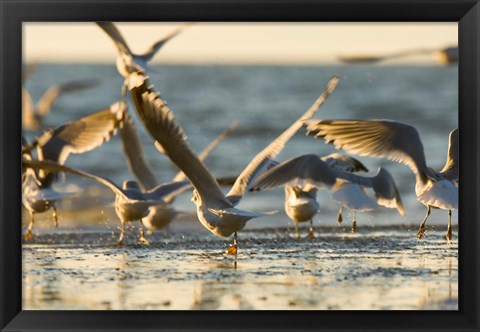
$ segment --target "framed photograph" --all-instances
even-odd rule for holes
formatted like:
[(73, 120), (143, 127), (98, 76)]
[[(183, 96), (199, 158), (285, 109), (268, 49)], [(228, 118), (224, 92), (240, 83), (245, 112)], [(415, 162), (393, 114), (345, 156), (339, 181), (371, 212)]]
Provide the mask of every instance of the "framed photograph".
[(1, 46), (1, 228), (0, 331), (81, 330), (163, 331), (230, 330), (424, 330), (479, 331), (479, 140), (480, 6), (477, 1), (340, 2), (250, 1), (208, 2), (131, 1), (25, 2), (2, 0)]

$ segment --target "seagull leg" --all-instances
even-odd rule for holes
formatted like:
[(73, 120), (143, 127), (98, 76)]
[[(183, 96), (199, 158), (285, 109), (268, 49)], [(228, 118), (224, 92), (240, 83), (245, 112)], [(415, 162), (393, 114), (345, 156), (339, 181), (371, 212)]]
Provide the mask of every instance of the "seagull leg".
[(228, 247), (227, 250), (227, 254), (233, 255), (237, 256), (237, 248), (238, 250), (237, 241), (237, 232), (234, 232), (233, 243), (233, 244)]
[(425, 224), (428, 217), (431, 211), (431, 206), (428, 206), (427, 208), (427, 212), (423, 221), (419, 228), (418, 233), (417, 231), (417, 236), (418, 240), (419, 240), (424, 237), (425, 233)]
[(314, 218), (310, 219), (310, 224), (308, 237), (309, 239), (313, 239), (315, 236), (314, 237), (313, 226), (313, 219)]
[(53, 213), (54, 225), (57, 229), (58, 225), (58, 219), (56, 207), (53, 205), (52, 204)]
[(142, 220), (140, 220), (141, 227), (140, 232), (140, 237), (139, 239), (140, 243), (147, 245), (151, 244), (150, 243), (146, 238), (144, 232), (144, 226)]
[(300, 236), (299, 235), (299, 230), (298, 223), (296, 222), (294, 222), (295, 230), (295, 239), (297, 239), (298, 240)]
[(23, 240), (27, 240), (33, 238), (34, 235), (33, 235), (32, 231), (34, 223), (34, 212), (32, 211), (30, 211), (30, 221), (28, 226), (27, 231), (23, 236)]
[(352, 233), (356, 233), (356, 211), (355, 209), (353, 213), (352, 226), (351, 231)]
[(342, 207), (344, 206), (340, 205), (339, 211), (337, 217), (337, 222), (340, 227), (342, 222), (343, 221), (342, 214)]
[(450, 242), (452, 238), (451, 221), (451, 210), (448, 210), (448, 224), (446, 236), (447, 241)]
[(125, 222), (123, 221), (121, 221), (121, 228), (120, 235), (117, 241), (118, 246), (119, 245), (123, 245), (123, 241), (125, 233)]

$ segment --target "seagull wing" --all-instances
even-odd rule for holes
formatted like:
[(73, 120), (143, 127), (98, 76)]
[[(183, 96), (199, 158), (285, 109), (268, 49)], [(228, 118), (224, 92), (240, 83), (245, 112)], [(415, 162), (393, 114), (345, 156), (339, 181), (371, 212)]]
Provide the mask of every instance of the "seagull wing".
[(149, 164), (144, 156), (143, 149), (139, 136), (137, 132), (132, 118), (127, 111), (125, 113), (125, 120), (120, 130), (120, 134), (123, 147), (126, 156), (129, 169), (133, 172), (143, 188), (147, 190), (151, 189), (157, 186), (158, 182)]
[(340, 181), (333, 191), (331, 196), (333, 200), (345, 207), (359, 211), (369, 211), (378, 208), (378, 204), (371, 198), (367, 194), (365, 188), (355, 183), (344, 181)]
[[(208, 146), (198, 154), (198, 159), (203, 162), (214, 149), (233, 131), (234, 131), (238, 124), (238, 120), (234, 120), (231, 125), (219, 134)], [(181, 170), (180, 172), (176, 174), (172, 181), (181, 181), (185, 179), (185, 175)]]
[(51, 131), (47, 131), (36, 139), (38, 152), (40, 160), (50, 160), (63, 164), (70, 153), (83, 153), (91, 150), (101, 145), (108, 140), (123, 121), (126, 108), (126, 104), (122, 102), (113, 104), (107, 109), (100, 111), (61, 126)]
[[(198, 155), (198, 159), (203, 162), (208, 156), (218, 145), (220, 143), (235, 129), (238, 123), (238, 120), (236, 120), (218, 136)], [(186, 190), (190, 187), (184, 187), (183, 190), (179, 190), (165, 197), (165, 202), (169, 203), (173, 203), (177, 195), (181, 194), (181, 193)], [(182, 181), (186, 178), (185, 174), (180, 170), (173, 179), (172, 181)], [(226, 179), (222, 178), (220, 182), (218, 178), (216, 180), (219, 185), (227, 185), (228, 181), (231, 181), (230, 186), (234, 183), (236, 178), (232, 180), (230, 179)]]
[(150, 61), (161, 48), (169, 41), (185, 30), (193, 24), (194, 23), (186, 23), (188, 24), (184, 24), (176, 29), (173, 30), (167, 34), (157, 41), (152, 45), (142, 54), (135, 55), (136, 58), (140, 58), (142, 60), (146, 62)]
[(368, 55), (366, 54), (337, 56), (337, 59), (342, 62), (349, 63), (376, 63), (381, 61), (404, 57), (413, 55), (430, 54), (436, 51), (436, 49), (426, 48), (421, 48), (417, 49), (413, 49), (401, 51), (384, 55)]
[(96, 80), (81, 80), (75, 81), (54, 85), (48, 88), (41, 98), (37, 101), (36, 106), (36, 113), (41, 116), (45, 116), (49, 113), (51, 109), (53, 104), (62, 93), (74, 92), (79, 91), (92, 87), (97, 84)]
[(96, 23), (103, 31), (107, 33), (110, 38), (111, 38), (118, 50), (119, 54), (125, 54), (132, 55), (132, 53), (126, 41), (123, 37), (121, 33), (114, 24), (115, 23), (109, 22), (96, 22)]
[(33, 129), (35, 130), (40, 129), (41, 125), (39, 121), (38, 117), (35, 111), (35, 106), (33, 102), (30, 94), (26, 88), (22, 88), (22, 127), (26, 129)]
[(358, 172), (362, 171), (364, 172), (368, 172), (368, 169), (358, 160), (352, 157), (343, 154), (337, 153), (333, 153), (326, 156), (321, 157), (321, 160), (327, 163), (331, 167), (340, 170), (348, 172)]
[(256, 177), (260, 175), (271, 163), (283, 149), (285, 145), (290, 139), (301, 127), (305, 120), (309, 119), (314, 115), (327, 99), (329, 95), (333, 92), (339, 80), (338, 76), (334, 75), (321, 95), (309, 109), (288, 128), (262, 151), (256, 155), (238, 177), (234, 185), (227, 195), (227, 197), (234, 205), (238, 203), (245, 192), (249, 189)]
[(373, 186), (372, 187), (375, 193), (376, 199), (378, 204), (384, 206), (388, 208), (396, 208), (401, 215), (405, 217), (406, 215), (401, 198), (399, 191), (393, 178), (391, 174), (384, 167), (380, 167), (377, 174), (372, 179)]
[(261, 191), (287, 184), (294, 184), (297, 182), (305, 182), (321, 188), (325, 187), (329, 188), (336, 184), (336, 177), (332, 169), (316, 155), (309, 154), (293, 158), (277, 165), (266, 171), (258, 177), (253, 186), (251, 191)]
[(443, 168), (440, 173), (447, 179), (453, 181), (458, 181), (459, 177), (458, 159), (459, 157), (459, 132), (458, 127), (450, 132), (449, 139), (449, 144), (448, 149), (447, 160)]
[(153, 200), (155, 199), (162, 198), (166, 196), (174, 194), (178, 191), (182, 192), (186, 189), (191, 187), (191, 183), (188, 181), (175, 181), (177, 182), (172, 182), (159, 185), (156, 187), (150, 190), (146, 193), (144, 194), (146, 198), (149, 198)]
[[(332, 170), (337, 178), (365, 187), (372, 188), (375, 194), (376, 198), (378, 204), (390, 208), (397, 208), (398, 212), (403, 216), (406, 216), (401, 198), (395, 182), (392, 176), (385, 168), (381, 167), (375, 176), (371, 177), (357, 175), (352, 173), (334, 169)], [(343, 181), (338, 181), (334, 189), (334, 193), (336, 191)]]
[(135, 72), (130, 74), (127, 80), (133, 103), (141, 119), (151, 136), (156, 140), (156, 144), (161, 146), (166, 155), (184, 172), (204, 201), (217, 206), (231, 206), (230, 202), (226, 199), (221, 189), (214, 178), (203, 163), (198, 158), (189, 146), (185, 132), (176, 122), (173, 115), (165, 101), (161, 99), (158, 93), (153, 90), (153, 86), (149, 84), (148, 78), (140, 73)]
[(427, 181), (428, 173), (425, 158), (423, 146), (417, 131), (413, 126), (397, 122), (382, 120), (311, 120), (306, 121), (307, 131), (307, 135), (313, 136), (317, 138), (323, 138), (326, 143), (332, 144), (338, 149), (342, 149), (350, 153), (365, 156), (380, 158), (384, 158), (408, 165), (416, 175), (418, 175), (423, 182)]
[(50, 173), (66, 172), (89, 178), (94, 180), (108, 187), (117, 195), (121, 196), (125, 199), (129, 199), (128, 198), (122, 189), (119, 187), (110, 179), (98, 176), (82, 171), (63, 165), (61, 165), (55, 162), (47, 160), (28, 160), (24, 158), (22, 160), (22, 166), (43, 171)]

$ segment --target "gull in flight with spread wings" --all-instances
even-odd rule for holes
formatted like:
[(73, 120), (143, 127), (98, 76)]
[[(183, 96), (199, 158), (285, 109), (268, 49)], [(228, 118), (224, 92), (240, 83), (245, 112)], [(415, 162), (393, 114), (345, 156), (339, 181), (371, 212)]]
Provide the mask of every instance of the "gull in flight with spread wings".
[(382, 61), (415, 55), (429, 55), (433, 54), (438, 61), (443, 65), (447, 65), (457, 63), (459, 59), (459, 50), (458, 46), (451, 46), (440, 49), (433, 49), (429, 48), (415, 49), (397, 52), (385, 55), (349, 55), (339, 56), (336, 58), (342, 62), (355, 64), (368, 63), (377, 63)]
[(149, 82), (147, 77), (141, 73), (132, 73), (127, 80), (132, 99), (138, 113), (148, 131), (165, 153), (186, 175), (194, 187), (193, 196), (193, 201), (197, 208), (197, 216), (202, 225), (216, 235), (222, 237), (234, 236), (234, 244), (226, 251), (231, 254), (237, 254), (237, 232), (245, 227), (247, 220), (265, 215), (260, 213), (246, 211), (235, 208), (258, 175), (268, 168), (272, 161), (281, 151), (290, 138), (300, 129), (304, 121), (314, 115), (318, 109), (332, 92), (339, 80), (338, 76), (334, 76), (330, 81), (326, 89), (312, 107), (262, 151), (257, 154), (237, 178), (231, 190), (225, 195), (212, 175), (203, 163), (199, 160), (190, 147), (185, 132), (175, 121), (174, 116), (167, 105)]
[[(383, 206), (397, 209), (401, 215), (405, 215), (402, 202), (395, 183), (389, 172), (385, 168), (380, 168), (376, 176), (370, 177), (354, 175), (352, 171), (366, 169), (357, 159), (346, 156), (331, 156), (319, 157), (313, 154), (309, 154), (293, 158), (277, 165), (266, 171), (258, 177), (252, 187), (252, 191), (266, 190), (284, 185), (286, 194), (285, 207), (287, 215), (294, 221), (298, 235), (298, 221), (310, 221), (310, 232), (309, 237), (313, 237), (312, 220), (319, 206), (316, 200), (316, 194), (317, 188), (333, 189), (332, 198), (340, 204), (354, 210), (370, 210), (378, 207), (377, 203)], [(377, 202), (372, 201), (364, 192), (365, 187), (374, 189)]]
[[(120, 130), (120, 134), (129, 169), (134, 174), (143, 190), (150, 190), (160, 185), (154, 174), (150, 165), (145, 158), (139, 136), (136, 130), (132, 118), (127, 112), (124, 124)], [(161, 229), (170, 224), (173, 219), (180, 213), (171, 205), (178, 194), (182, 193), (182, 190), (176, 190), (169, 195), (165, 196), (160, 204), (151, 207), (148, 215), (142, 219), (143, 225), (150, 231)], [(198, 159), (202, 161), (206, 159), (209, 154), (236, 128), (238, 121), (234, 121), (230, 127), (226, 129), (221, 133), (198, 155)], [(175, 182), (183, 181), (187, 178), (184, 173), (180, 170), (170, 182)], [(189, 186), (183, 186), (183, 191), (192, 188)]]
[[(22, 88), (22, 128), (28, 130), (39, 130), (41, 127), (43, 122), (43, 118), (50, 113), (52, 107), (55, 102), (62, 94), (80, 91), (94, 86), (97, 84), (97, 80), (76, 80), (67, 82), (50, 86), (43, 94), (35, 104), (29, 92), (26, 88)], [(33, 72), (37, 65), (35, 64), (26, 66), (23, 72), (22, 80), (23, 84)]]
[(306, 122), (308, 135), (324, 139), (326, 143), (331, 143), (338, 149), (342, 149), (350, 153), (365, 156), (388, 159), (405, 164), (412, 170), (416, 178), (415, 192), (418, 200), (427, 207), (427, 213), (417, 233), (418, 240), (425, 235), (425, 224), (432, 208), (448, 210), (448, 224), (446, 237), (449, 242), (452, 238), (451, 223), (451, 210), (458, 209), (458, 128), (451, 131), (449, 137), (449, 145), (446, 163), (442, 170), (438, 172), (427, 166), (422, 142), (416, 129), (412, 126), (399, 122), (383, 120), (310, 120)]
[[(63, 164), (71, 153), (77, 154), (88, 152), (101, 145), (111, 137), (123, 121), (125, 107), (124, 103), (115, 103), (108, 108), (45, 132), (29, 143), (22, 136), (22, 155), (24, 159), (33, 160), (32, 150), (36, 148), (38, 161), (48, 160)], [(41, 169), (37, 171), (27, 168), (22, 175), (22, 201), (30, 214), (30, 222), (24, 240), (33, 237), (32, 230), (34, 223), (34, 215), (53, 209), (53, 216), (56, 227), (58, 223), (55, 202), (66, 195), (51, 188), (57, 176), (56, 172), (51, 172)]]
[(144, 72), (149, 70), (148, 63), (155, 55), (166, 43), (189, 27), (192, 23), (187, 23), (172, 31), (165, 35), (148, 48), (143, 54), (136, 54), (132, 52), (122, 35), (113, 22), (95, 22), (112, 40), (117, 48), (118, 54), (116, 62), (117, 68), (119, 72), (123, 77), (127, 78), (130, 73), (140, 71)]

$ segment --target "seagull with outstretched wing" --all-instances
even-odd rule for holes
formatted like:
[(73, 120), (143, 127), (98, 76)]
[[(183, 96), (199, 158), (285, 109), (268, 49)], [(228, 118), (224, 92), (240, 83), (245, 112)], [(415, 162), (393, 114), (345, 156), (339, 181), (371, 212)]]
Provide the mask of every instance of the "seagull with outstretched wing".
[[(33, 160), (32, 152), (36, 149), (38, 161), (49, 160), (60, 164), (64, 164), (70, 153), (76, 154), (88, 152), (100, 146), (110, 138), (122, 124), (124, 117), (126, 105), (120, 101), (105, 109), (60, 126), (52, 130), (48, 130), (29, 143), (22, 135), (22, 158), (29, 160)], [(51, 187), (58, 173), (42, 169), (25, 169), (22, 178), (22, 201), (30, 214), (30, 222), (24, 240), (33, 237), (32, 230), (34, 223), (34, 214), (44, 212), (53, 209), (53, 215), (56, 227), (58, 225), (57, 214), (55, 206), (55, 202), (66, 195), (53, 190)]]
[(98, 83), (96, 80), (76, 80), (50, 86), (35, 104), (30, 94), (26, 88), (22, 88), (22, 128), (28, 130), (37, 130), (41, 128), (45, 116), (49, 114), (52, 109), (53, 105), (62, 94), (80, 91), (93, 87)]
[(98, 176), (53, 162), (47, 160), (43, 161), (39, 161), (23, 159), (21, 164), (27, 168), (51, 172), (67, 172), (92, 179), (111, 189), (116, 196), (115, 201), (115, 211), (121, 222), (121, 231), (118, 240), (119, 245), (123, 244), (125, 233), (125, 222), (139, 221), (141, 225), (139, 242), (145, 244), (150, 244), (145, 236), (142, 219), (148, 215), (152, 207), (164, 203), (164, 197), (184, 188), (191, 185), (188, 181), (179, 181), (162, 184), (143, 193), (136, 181), (124, 181), (121, 188), (111, 180), (105, 177)]
[[(124, 150), (129, 168), (137, 179), (143, 191), (156, 187), (159, 183), (152, 170), (151, 166), (145, 158), (143, 153), (143, 149), (132, 118), (127, 114), (124, 126), (120, 130), (120, 134)], [(178, 190), (164, 197), (163, 201), (159, 204), (150, 208), (149, 214), (142, 219), (143, 225), (150, 231), (161, 229), (170, 224), (173, 219), (180, 213), (172, 205), (173, 201), (182, 191)], [(221, 133), (198, 155), (198, 159), (202, 161), (234, 130), (237, 125), (238, 121), (234, 121), (229, 128), (226, 129)], [(184, 181), (187, 176), (180, 170), (171, 181), (174, 182)], [(182, 190), (188, 190), (191, 186), (184, 186)]]
[(116, 62), (117, 68), (119, 72), (123, 77), (127, 78), (130, 73), (138, 71), (149, 71), (148, 63), (165, 44), (189, 27), (192, 23), (187, 23), (170, 32), (162, 37), (152, 45), (142, 54), (137, 54), (132, 52), (123, 36), (114, 23), (110, 22), (95, 22), (111, 39), (117, 48), (118, 54)]
[(234, 235), (234, 243), (226, 252), (236, 254), (237, 250), (237, 232), (245, 227), (248, 220), (265, 215), (264, 214), (237, 209), (235, 206), (239, 203), (245, 192), (249, 190), (255, 178), (265, 170), (282, 150), (291, 137), (300, 129), (304, 121), (312, 117), (334, 89), (339, 79), (337, 75), (331, 79), (325, 90), (308, 111), (299, 118), (287, 129), (263, 150), (255, 156), (237, 178), (229, 193), (224, 194), (214, 177), (194, 153), (189, 145), (185, 132), (176, 122), (173, 114), (166, 103), (154, 89), (144, 74), (140, 73), (131, 73), (127, 79), (129, 89), (135, 108), (148, 131), (165, 153), (186, 175), (194, 187), (193, 196), (193, 201), (197, 208), (197, 216), (202, 225), (216, 235), (222, 237)]
[[(273, 167), (258, 177), (251, 190), (256, 191), (261, 191), (285, 185), (285, 209), (289, 217), (294, 221), (298, 236), (298, 228), (297, 223), (303, 221), (310, 221), (310, 232), (309, 237), (313, 237), (312, 217), (317, 213), (319, 206), (316, 200), (317, 189), (329, 189), (333, 191), (332, 198), (340, 204), (354, 210), (366, 211), (375, 209), (380, 205), (392, 208), (397, 208), (401, 215), (405, 215), (402, 202), (395, 183), (389, 172), (385, 168), (380, 168), (376, 176), (370, 177), (356, 175), (351, 172), (367, 169), (357, 160), (347, 156), (332, 155), (321, 157), (312, 154), (308, 154), (290, 159)], [(375, 193), (376, 201), (367, 196), (364, 188), (372, 188)], [(356, 222), (355, 217), (352, 222), (352, 231), (355, 232)], [(338, 163), (334, 160), (338, 157)]]
[(425, 235), (425, 224), (432, 208), (448, 210), (448, 224), (446, 237), (449, 242), (452, 238), (451, 227), (451, 210), (458, 209), (458, 177), (459, 173), (458, 162), (458, 128), (450, 131), (447, 159), (442, 171), (438, 172), (427, 166), (423, 145), (416, 129), (412, 126), (399, 122), (384, 120), (312, 120), (306, 121), (307, 134), (316, 138), (321, 138), (327, 143), (333, 144), (338, 149), (342, 149), (353, 154), (378, 158), (384, 158), (407, 165), (412, 171), (416, 178), (415, 190), (417, 199), (427, 207), (427, 212), (417, 234), (419, 240)]
[(412, 49), (388, 54), (384, 55), (369, 55), (365, 54), (355, 55), (347, 55), (337, 56), (338, 60), (345, 63), (356, 64), (372, 64), (393, 59), (417, 55), (434, 55), (437, 60), (443, 65), (448, 65), (453, 64), (458, 62), (459, 58), (459, 50), (458, 46), (449, 46), (444, 48), (439, 49), (435, 48), (428, 48)]

